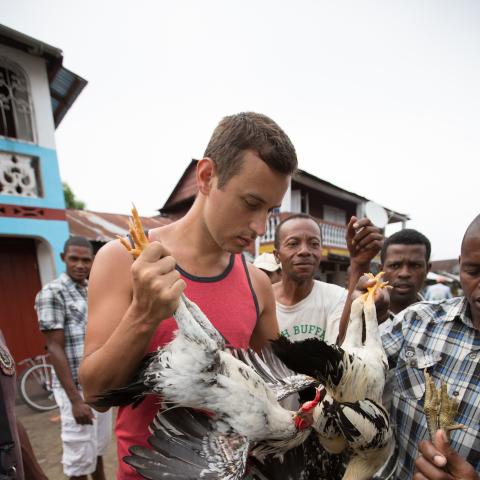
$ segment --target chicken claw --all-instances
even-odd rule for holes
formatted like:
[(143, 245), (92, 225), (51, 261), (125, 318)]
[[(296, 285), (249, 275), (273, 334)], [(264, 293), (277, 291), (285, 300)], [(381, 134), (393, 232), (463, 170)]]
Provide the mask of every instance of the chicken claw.
[(142, 251), (146, 248), (149, 243), (149, 241), (145, 234), (142, 223), (136, 208), (133, 204), (131, 212), (132, 216), (129, 222), (129, 234), (133, 242), (134, 246), (133, 248), (131, 244), (125, 237), (118, 236), (117, 237), (125, 248), (136, 258), (140, 255)]
[(427, 421), (427, 426), (430, 438), (433, 442), (436, 430), (440, 429), (444, 430), (449, 440), (451, 430), (464, 429), (464, 425), (455, 423), (455, 418), (458, 412), (458, 402), (454, 399), (448, 396), (446, 383), (442, 381), (440, 389), (436, 388), (432, 378), (429, 373), (425, 369), (425, 389), (424, 410)]
[(371, 273), (366, 273), (366, 276), (370, 279), (376, 282), (372, 287), (367, 287), (367, 293), (362, 295), (364, 301), (373, 302), (375, 290), (386, 288), (390, 288), (388, 285), (388, 281), (384, 282), (382, 279), (384, 275), (384, 272), (379, 272), (376, 276)]

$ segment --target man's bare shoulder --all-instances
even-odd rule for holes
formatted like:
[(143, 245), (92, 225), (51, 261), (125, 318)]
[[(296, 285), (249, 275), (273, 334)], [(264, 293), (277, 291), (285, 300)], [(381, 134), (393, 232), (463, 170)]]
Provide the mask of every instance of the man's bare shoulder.
[(133, 257), (121, 243), (118, 239), (109, 242), (100, 249), (95, 256), (95, 258), (90, 275), (89, 284), (89, 290), (95, 287), (97, 281), (103, 283), (106, 281), (116, 283), (124, 281), (130, 278), (130, 271), (133, 261)]

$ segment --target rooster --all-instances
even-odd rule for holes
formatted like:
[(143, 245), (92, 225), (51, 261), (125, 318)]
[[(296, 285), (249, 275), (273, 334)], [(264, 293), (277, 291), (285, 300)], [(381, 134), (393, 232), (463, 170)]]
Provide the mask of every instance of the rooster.
[[(160, 412), (151, 428), (154, 434), (150, 441), (153, 449), (133, 449), (131, 463), (147, 478), (174, 478), (166, 474), (176, 462), (180, 472), (185, 471), (185, 478), (218, 478), (234, 480), (242, 478), (246, 465), (247, 454), (251, 454), (261, 461), (272, 455), (281, 457), (290, 450), (303, 444), (314, 427), (340, 437), (343, 433), (337, 425), (340, 418), (349, 418), (357, 412), (364, 411), (366, 423), (377, 416), (371, 414), (377, 407), (366, 402), (363, 406), (358, 403), (340, 404), (330, 396), (325, 388), (317, 389), (315, 399), (302, 405), (297, 413), (287, 410), (280, 405), (279, 400), (314, 383), (314, 379), (303, 375), (286, 375), (278, 370), (279, 362), (270, 361), (270, 367), (252, 351), (231, 353), (225, 349), (225, 341), (198, 306), (182, 295), (174, 316), (178, 325), (178, 331), (171, 342), (145, 358), (132, 382), (125, 387), (107, 392), (95, 401), (93, 406), (106, 407), (140, 402), (146, 394), (157, 394), (168, 404), (205, 410), (212, 416), (203, 425), (208, 434), (201, 434), (208, 450), (200, 452), (195, 444), (196, 437), (193, 421), (182, 449), (178, 445), (177, 433), (185, 430), (185, 425), (170, 429), (163, 428), (164, 420), (173, 423), (172, 414)], [(148, 243), (135, 210), (130, 233), (135, 245), (133, 249), (128, 242), (122, 242), (136, 257)], [(352, 434), (353, 429), (346, 429), (346, 443), (357, 443), (368, 436)], [(203, 465), (204, 459), (208, 458), (208, 468)], [(160, 441), (156, 432), (162, 432)], [(152, 470), (152, 460), (156, 467)]]
[[(359, 411), (349, 410), (336, 424), (340, 431), (340, 435), (333, 431), (315, 427), (318, 422), (315, 417), (313, 424), (322, 444), (329, 452), (338, 453), (350, 448), (353, 452), (344, 476), (344, 480), (361, 480), (370, 478), (385, 462), (389, 455), (393, 446), (392, 435), (387, 413), (381, 405), (388, 363), (382, 344), (378, 328), (374, 299), (375, 289), (386, 287), (381, 273), (375, 277), (369, 275), (375, 282), (368, 292), (358, 298), (352, 303), (349, 323), (345, 339), (341, 347), (314, 338), (294, 343), (283, 337), (272, 342), (274, 353), (291, 369), (314, 377), (322, 383), (333, 400), (344, 405), (350, 402), (363, 404)], [(366, 412), (366, 402), (370, 402), (371, 412), (367, 419)], [(361, 341), (365, 316), (365, 342)], [(366, 448), (365, 442), (368, 436), (371, 440)], [(362, 431), (362, 439), (358, 437), (358, 431)], [(359, 445), (355, 445), (355, 437), (359, 439)]]

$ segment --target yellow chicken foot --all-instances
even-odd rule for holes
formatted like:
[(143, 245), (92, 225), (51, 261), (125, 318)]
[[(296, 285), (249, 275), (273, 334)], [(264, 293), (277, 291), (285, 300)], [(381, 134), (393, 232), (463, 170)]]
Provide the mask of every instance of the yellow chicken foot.
[(145, 234), (142, 223), (135, 206), (132, 206), (132, 216), (129, 223), (129, 234), (134, 244), (133, 248), (131, 244), (125, 237), (118, 236), (118, 238), (124, 247), (136, 258), (137, 258), (146, 247), (149, 243), (149, 241)]
[(374, 295), (376, 290), (386, 288), (388, 286), (388, 282), (384, 282), (382, 279), (384, 275), (384, 272), (379, 272), (376, 276), (371, 273), (366, 273), (366, 275), (370, 280), (375, 280), (375, 284), (372, 286), (367, 288), (367, 293), (363, 294), (364, 300), (370, 302), (374, 302)]
[(455, 423), (455, 418), (458, 412), (458, 402), (454, 399), (449, 397), (447, 391), (447, 385), (442, 381), (440, 389), (436, 388), (432, 378), (429, 373), (425, 369), (425, 389), (424, 410), (426, 417), (428, 430), (431, 441), (435, 438), (435, 432), (439, 429), (444, 429), (448, 439), (450, 438), (450, 431), (458, 429), (465, 429), (464, 425)]

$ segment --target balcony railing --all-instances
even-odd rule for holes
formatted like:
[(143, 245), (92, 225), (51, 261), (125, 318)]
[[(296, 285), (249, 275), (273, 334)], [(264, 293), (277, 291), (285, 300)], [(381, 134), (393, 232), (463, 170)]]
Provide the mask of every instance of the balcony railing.
[[(346, 226), (344, 225), (332, 223), (317, 219), (321, 227), (322, 239), (322, 245), (326, 247), (346, 249), (347, 248), (345, 236), (346, 234)], [(273, 215), (267, 220), (266, 230), (265, 234), (260, 240), (260, 244), (270, 243), (274, 241), (275, 231), (277, 225), (285, 218), (286, 218), (292, 214), (283, 211), (281, 214)]]

